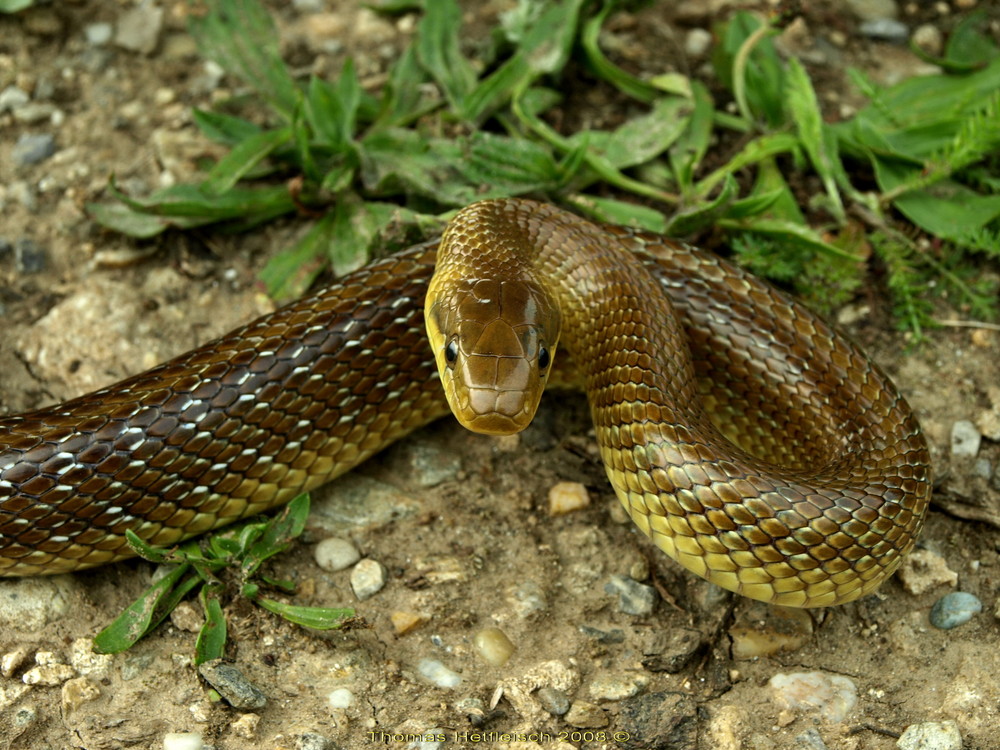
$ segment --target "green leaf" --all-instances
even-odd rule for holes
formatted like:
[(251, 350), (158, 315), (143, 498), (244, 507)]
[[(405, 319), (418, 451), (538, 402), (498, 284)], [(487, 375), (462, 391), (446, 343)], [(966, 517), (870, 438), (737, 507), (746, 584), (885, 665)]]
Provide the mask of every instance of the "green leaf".
[(189, 13), (189, 29), (201, 52), (212, 59), (228, 72), (241, 78), (264, 96), (272, 108), (290, 123), (297, 104), (298, 88), (279, 54), (279, 37), (271, 17), (258, 0), (216, 0), (209, 4), (209, 11), (203, 18)]
[(693, 109), (687, 121), (687, 126), (670, 148), (669, 157), (674, 176), (680, 187), (683, 195), (688, 196), (693, 184), (695, 172), (702, 162), (711, 141), (713, 121), (713, 101), (707, 88), (700, 81), (691, 81), (691, 88)]
[(609, 15), (618, 5), (617, 0), (604, 0), (599, 11), (584, 23), (580, 40), (581, 47), (598, 77), (607, 81), (628, 96), (644, 103), (649, 103), (659, 96), (659, 91), (655, 86), (632, 75), (610, 62), (601, 49), (599, 43), (600, 31)]
[(266, 560), (287, 548), (289, 542), (301, 534), (309, 514), (310, 498), (309, 493), (302, 493), (289, 502), (279, 513), (266, 524), (262, 535), (247, 552), (241, 566), (244, 578), (251, 576)]
[(356, 610), (349, 608), (333, 608), (311, 607), (286, 604), (261, 597), (254, 598), (256, 604), (270, 611), (295, 624), (317, 630), (325, 630), (338, 629), (349, 619), (356, 615)]
[(194, 122), (206, 137), (217, 142), (229, 145), (234, 145), (254, 136), (261, 132), (261, 127), (249, 121), (231, 115), (194, 108), (192, 112)]
[(470, 137), (468, 156), (457, 165), (465, 180), (474, 185), (490, 186), (480, 194), (479, 198), (506, 197), (533, 192), (544, 192), (554, 189), (560, 180), (561, 172), (548, 149), (531, 141), (521, 138), (512, 138), (478, 131)]
[(34, 4), (35, 0), (0, 0), (0, 12), (5, 13), (14, 13), (27, 8)]
[(121, 203), (111, 204), (87, 203), (86, 208), (91, 217), (105, 227), (132, 237), (144, 239), (159, 235), (171, 226), (171, 222), (162, 218), (143, 212), (137, 211)]
[(764, 235), (776, 241), (793, 243), (835, 257), (859, 262), (864, 260), (833, 245), (823, 240), (820, 234), (808, 226), (785, 220), (762, 217), (755, 217), (750, 219), (736, 220), (725, 218), (719, 220), (719, 225), (726, 229), (747, 231)]
[(308, 231), (290, 248), (281, 251), (270, 258), (260, 273), (260, 278), (270, 296), (275, 300), (284, 301), (297, 298), (301, 296), (327, 264), (326, 257), (326, 248), (332, 240), (332, 231), (335, 215), (330, 211), (313, 224)]
[(722, 216), (726, 214), (738, 191), (738, 187), (734, 178), (730, 175), (726, 175), (718, 195), (711, 201), (700, 203), (679, 212), (672, 217), (668, 223), (666, 233), (672, 236), (689, 236), (710, 226)]
[(335, 152), (342, 152), (353, 139), (357, 122), (358, 111), (361, 101), (361, 88), (353, 62), (349, 57), (345, 62), (335, 85), (330, 84), (314, 76), (310, 80), (305, 99), (305, 109), (306, 117), (317, 137), (319, 144), (327, 146)]
[(461, 32), (461, 10), (455, 0), (434, 0), (425, 4), (425, 13), (417, 27), (416, 54), (421, 64), (439, 86), (455, 112), (462, 110), (464, 98), (475, 86), (476, 75), (469, 61), (461, 54), (459, 41)]
[(200, 593), (200, 599), (206, 619), (198, 634), (195, 649), (195, 664), (198, 665), (224, 656), (225, 646), (227, 638), (227, 627), (221, 604), (216, 596), (210, 594), (207, 587), (203, 587)]
[(201, 185), (201, 191), (208, 196), (217, 197), (227, 192), (260, 162), (292, 138), (292, 130), (289, 126), (278, 129), (260, 132), (247, 138), (237, 145), (215, 165)]
[(165, 577), (149, 588), (131, 605), (95, 637), (93, 648), (96, 653), (105, 654), (119, 653), (127, 649), (152, 630), (167, 616), (188, 592), (202, 581), (196, 574), (185, 577), (190, 569), (190, 565), (182, 564), (170, 571)]
[(747, 143), (737, 155), (723, 166), (718, 168), (696, 184), (695, 191), (698, 196), (707, 196), (728, 175), (732, 175), (746, 167), (773, 156), (796, 151), (800, 145), (798, 138), (793, 135), (785, 133), (777, 133), (759, 137)]
[(846, 219), (843, 205), (837, 185), (840, 174), (842, 183), (847, 183), (836, 148), (836, 139), (828, 131), (823, 121), (818, 100), (807, 73), (797, 59), (790, 58), (786, 72), (786, 93), (790, 119), (794, 122), (803, 147), (824, 186), (835, 218), (842, 225)]
[(649, 113), (628, 120), (603, 139), (598, 139), (599, 149), (609, 164), (618, 170), (644, 163), (660, 155), (676, 142), (688, 125), (692, 109), (690, 101), (679, 97), (664, 97), (655, 101)]
[(632, 227), (651, 232), (662, 234), (666, 233), (666, 218), (661, 212), (651, 208), (619, 200), (590, 195), (578, 195), (568, 199), (574, 209), (600, 222)]

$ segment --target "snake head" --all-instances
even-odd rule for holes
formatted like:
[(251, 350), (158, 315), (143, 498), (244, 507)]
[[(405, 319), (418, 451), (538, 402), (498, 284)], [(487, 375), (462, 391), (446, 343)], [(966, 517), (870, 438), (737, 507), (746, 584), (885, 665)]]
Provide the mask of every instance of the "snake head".
[(451, 410), (462, 424), (474, 432), (497, 435), (512, 434), (523, 430), (533, 418), (551, 368), (559, 331), (559, 310), (549, 296), (534, 283), (523, 279), (452, 279), (432, 282), (426, 307), (426, 323), (440, 375)]

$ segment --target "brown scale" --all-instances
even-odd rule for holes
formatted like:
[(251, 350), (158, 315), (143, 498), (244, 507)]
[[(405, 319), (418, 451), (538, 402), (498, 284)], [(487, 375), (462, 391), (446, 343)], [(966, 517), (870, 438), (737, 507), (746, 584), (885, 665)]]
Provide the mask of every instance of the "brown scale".
[[(591, 406), (610, 480), (635, 521), (665, 552), (708, 579), (752, 597), (801, 607), (838, 603), (869, 593), (896, 568), (922, 526), (930, 489), (927, 446), (907, 405), (886, 376), (838, 332), (788, 297), (712, 254), (663, 238), (617, 227), (597, 227), (560, 210), (524, 201), (498, 201), (466, 208), (451, 225), (458, 242), (478, 252), (488, 224), (490, 237), (519, 237), (534, 244), (548, 282), (584, 296), (562, 308), (566, 344), (554, 382), (589, 382)], [(423, 300), (435, 258), (434, 243), (426, 243), (350, 275), (339, 283), (138, 376), (63, 404), (0, 421), (0, 575), (49, 574), (88, 567), (130, 556), (123, 534), (129, 528), (156, 544), (169, 544), (275, 506), (346, 471), (395, 440), (448, 411), (423, 329)]]

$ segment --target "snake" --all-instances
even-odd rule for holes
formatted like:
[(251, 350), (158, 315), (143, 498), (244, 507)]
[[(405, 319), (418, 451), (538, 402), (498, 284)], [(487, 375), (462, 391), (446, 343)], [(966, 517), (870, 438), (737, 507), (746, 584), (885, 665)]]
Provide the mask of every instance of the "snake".
[(127, 529), (153, 545), (167, 546), (273, 508), (336, 477), (418, 428), (451, 412), (470, 429), (489, 434), (515, 433), (529, 423), (544, 387), (575, 387), (586, 393), (602, 461), (612, 488), (636, 526), (666, 554), (700, 577), (752, 599), (801, 608), (841, 604), (871, 593), (895, 571), (920, 534), (930, 498), (931, 474), (927, 444), (916, 417), (889, 377), (847, 337), (788, 295), (717, 255), (657, 234), (587, 220), (564, 209), (522, 198), (477, 201), (453, 215), (442, 236), (378, 260), (327, 287), (141, 374), (58, 405), (0, 419), (0, 576), (46, 575), (80, 570), (131, 557)]

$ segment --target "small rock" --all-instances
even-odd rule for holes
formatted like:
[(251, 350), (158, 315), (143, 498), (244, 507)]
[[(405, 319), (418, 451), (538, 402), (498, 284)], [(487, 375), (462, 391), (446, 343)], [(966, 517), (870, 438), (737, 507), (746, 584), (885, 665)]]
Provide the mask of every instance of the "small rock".
[(599, 728), (607, 726), (610, 723), (608, 717), (600, 707), (594, 704), (584, 701), (578, 701), (573, 702), (569, 710), (564, 716), (564, 720), (568, 725), (579, 728)]
[(549, 515), (555, 517), (580, 510), (590, 505), (589, 493), (584, 485), (578, 482), (559, 482), (551, 487), (548, 493), (549, 509)]
[(0, 114), (9, 111), (13, 111), (26, 105), (30, 101), (30, 97), (26, 92), (14, 85), (9, 85), (0, 92)]
[(927, 54), (935, 57), (941, 54), (943, 47), (943, 38), (942, 33), (938, 27), (932, 24), (923, 24), (913, 31), (911, 42)]
[(420, 661), (417, 666), (418, 672), (425, 679), (435, 686), (443, 688), (454, 688), (458, 687), (462, 680), (461, 675), (448, 668), (441, 662), (435, 659), (425, 658)]
[(82, 704), (98, 699), (101, 694), (100, 687), (89, 679), (85, 677), (77, 677), (67, 681), (62, 685), (61, 692), (62, 707), (64, 713), (70, 713), (80, 708)]
[(171, 623), (181, 631), (195, 633), (200, 631), (204, 623), (205, 619), (200, 610), (195, 607), (191, 602), (181, 602), (170, 614)]
[(904, 560), (899, 570), (898, 575), (905, 590), (909, 593), (915, 595), (920, 595), (937, 586), (944, 584), (951, 586), (957, 585), (958, 579), (958, 574), (949, 568), (945, 559), (933, 551), (926, 549), (919, 549), (910, 553)]
[(337, 747), (333, 742), (324, 736), (317, 733), (309, 732), (305, 732), (295, 737), (295, 750), (335, 750)]
[(606, 631), (586, 625), (580, 625), (579, 630), (582, 634), (602, 644), (617, 644), (624, 643), (625, 639), (625, 634), (622, 629), (616, 628)]
[(775, 674), (768, 683), (778, 703), (789, 710), (799, 712), (817, 712), (821, 718), (832, 723), (838, 723), (844, 720), (857, 703), (857, 689), (853, 681), (843, 676), (814, 671), (802, 673)]
[(909, 725), (896, 742), (896, 747), (900, 750), (963, 750), (963, 740), (957, 723), (953, 720), (939, 722), (925, 722)]
[[(730, 743), (705, 732), (705, 714), (698, 707), (694, 697), (671, 691), (641, 695), (621, 701), (616, 707), (618, 713), (615, 723), (615, 730), (628, 738), (623, 744), (613, 743), (610, 747), (681, 749), (702, 747), (714, 750), (758, 749), (739, 740)], [(713, 719), (720, 715), (714, 708), (711, 712)], [(744, 721), (740, 732), (748, 724)]]
[(89, 24), (84, 27), (84, 33), (87, 44), (91, 46), (102, 46), (108, 44), (111, 40), (114, 34), (114, 30), (112, 24), (104, 22), (98, 22)]
[(534, 581), (526, 581), (508, 589), (506, 599), (513, 613), (521, 619), (525, 619), (546, 609), (548, 605), (545, 593), (540, 585)]
[(972, 468), (972, 474), (977, 477), (983, 479), (990, 479), (993, 474), (993, 468), (990, 460), (984, 457), (977, 457)]
[(215, 659), (201, 664), (198, 668), (199, 673), (227, 702), (235, 708), (245, 710), (255, 710), (264, 708), (267, 703), (266, 697), (261, 690), (248, 679), (237, 667), (225, 663), (220, 659)]
[(473, 639), (474, 645), (486, 662), (495, 667), (500, 667), (506, 664), (515, 651), (516, 648), (509, 638), (499, 627), (487, 627), (477, 632)]
[(909, 32), (907, 25), (894, 19), (886, 18), (880, 18), (860, 23), (859, 30), (861, 34), (870, 38), (899, 44), (903, 44), (908, 40)]
[(32, 239), (25, 237), (17, 240), (14, 247), (15, 253), (15, 264), (19, 273), (26, 274), (38, 273), (45, 269), (47, 257), (47, 252)]
[(10, 678), (20, 669), (28, 663), (31, 651), (25, 647), (21, 647), (12, 651), (4, 653), (0, 658), (0, 675), (6, 678)]
[(201, 733), (178, 732), (165, 734), (163, 740), (163, 750), (203, 750), (205, 746)]
[(418, 613), (406, 611), (395, 611), (390, 614), (390, 620), (397, 635), (403, 635), (412, 631), (429, 620), (429, 616), (423, 613)]
[(257, 730), (260, 720), (260, 716), (252, 713), (247, 713), (242, 715), (230, 724), (230, 728), (235, 735), (244, 739), (254, 739), (257, 734)]
[(800, 648), (810, 640), (814, 631), (814, 623), (807, 610), (767, 605), (762, 603), (753, 603), (739, 615), (729, 631), (732, 644), (732, 655), (734, 659), (748, 659), (775, 654), (781, 652), (791, 652)]
[(328, 538), (319, 542), (315, 547), (313, 553), (316, 561), (320, 568), (330, 572), (334, 572), (346, 569), (360, 560), (360, 554), (356, 547), (349, 541), (341, 538)]
[(693, 28), (687, 32), (684, 42), (684, 51), (689, 57), (699, 58), (705, 55), (711, 46), (713, 39), (712, 33), (702, 28)]
[(828, 750), (828, 747), (816, 728), (810, 728), (795, 737), (796, 745), (797, 750)]
[(446, 450), (438, 446), (417, 441), (404, 447), (405, 455), (413, 480), (421, 487), (433, 487), (456, 478), (462, 467), (460, 454), (452, 450)]
[(656, 592), (654, 588), (637, 582), (620, 575), (614, 575), (604, 588), (605, 592), (611, 594), (617, 594), (619, 599), (619, 610), (625, 614), (636, 615), (647, 615), (652, 612), (656, 601)]
[(354, 705), (355, 699), (353, 692), (346, 688), (337, 688), (330, 692), (328, 696), (328, 703), (331, 708), (336, 709), (347, 709)]
[(563, 716), (569, 711), (570, 705), (569, 699), (565, 692), (553, 687), (545, 686), (536, 691), (535, 697), (546, 712), (555, 716)]
[(895, 0), (846, 0), (846, 4), (857, 18), (861, 21), (883, 19), (893, 19), (898, 16), (899, 10)]
[(386, 570), (378, 561), (367, 558), (358, 562), (351, 573), (350, 584), (355, 595), (359, 601), (364, 601), (380, 591), (386, 584)]
[(11, 162), (17, 167), (23, 167), (39, 163), (51, 157), (56, 152), (55, 140), (53, 136), (47, 133), (37, 134), (24, 133), (18, 139), (11, 151)]
[(657, 630), (652, 637), (652, 641), (643, 650), (644, 656), (641, 662), (645, 668), (653, 672), (665, 672), (671, 674), (676, 674), (685, 668), (696, 654), (700, 652), (703, 642), (701, 632), (692, 628), (672, 628), (666, 631)]
[(982, 611), (983, 605), (979, 598), (970, 593), (964, 592), (952, 592), (937, 600), (930, 611), (929, 619), (932, 625), (943, 630), (949, 630), (967, 622), (976, 614)]
[(648, 683), (648, 677), (638, 673), (617, 674), (611, 673), (599, 673), (594, 678), (589, 687), (589, 693), (594, 700), (613, 701), (619, 701), (636, 696)]
[(958, 420), (952, 425), (951, 438), (951, 453), (953, 457), (958, 458), (966, 457), (973, 458), (978, 454), (981, 443), (981, 434), (972, 421), (966, 420)]
[(69, 664), (53, 663), (36, 666), (26, 671), (22, 677), (22, 682), (27, 685), (54, 686), (60, 685), (76, 676), (75, 670)]
[(156, 48), (163, 23), (164, 10), (154, 5), (151, 0), (143, 0), (138, 6), (122, 14), (119, 20), (115, 43), (122, 48), (145, 54), (151, 54)]
[(487, 713), (486, 704), (482, 699), (475, 697), (468, 696), (459, 700), (454, 704), (455, 710), (461, 714), (466, 716), (473, 725), (478, 727), (483, 725), (485, 721)]

